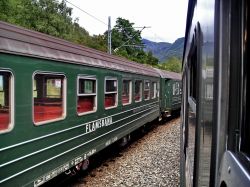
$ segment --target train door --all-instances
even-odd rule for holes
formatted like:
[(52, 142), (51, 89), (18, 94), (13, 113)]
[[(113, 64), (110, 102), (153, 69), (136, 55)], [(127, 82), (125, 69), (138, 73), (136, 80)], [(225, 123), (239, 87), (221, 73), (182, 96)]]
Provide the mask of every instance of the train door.
[(166, 78), (164, 84), (165, 89), (164, 94), (165, 92), (164, 99), (164, 103), (165, 109), (168, 108), (169, 110), (170, 106), (170, 100), (171, 94), (169, 93), (172, 93), (172, 87), (170, 86), (171, 82), (170, 84), (171, 81), (167, 79)]

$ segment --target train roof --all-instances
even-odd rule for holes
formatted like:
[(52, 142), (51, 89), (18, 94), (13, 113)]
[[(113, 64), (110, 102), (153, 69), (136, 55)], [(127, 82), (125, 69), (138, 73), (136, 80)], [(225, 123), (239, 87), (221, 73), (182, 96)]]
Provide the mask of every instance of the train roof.
[(181, 80), (182, 77), (180, 73), (177, 73), (164, 70), (156, 69), (155, 69), (160, 75), (162, 78), (172, 79), (177, 80)]
[(78, 64), (97, 67), (116, 70), (120, 71), (159, 77), (158, 72), (154, 68), (141, 64), (129, 61), (123, 58), (118, 57), (86, 47), (74, 44), (70, 42), (54, 37), (38, 32), (26, 29), (10, 24), (0, 21), (0, 53), (8, 53), (39, 58), (48, 59), (67, 63)]
[(188, 3), (188, 8), (186, 18), (186, 24), (185, 33), (184, 48), (182, 61), (182, 65), (183, 67), (184, 57), (185, 57), (187, 42), (189, 41), (187, 41), (190, 28), (192, 24), (192, 22), (194, 11), (195, 6), (196, 2), (196, 0), (189, 0)]

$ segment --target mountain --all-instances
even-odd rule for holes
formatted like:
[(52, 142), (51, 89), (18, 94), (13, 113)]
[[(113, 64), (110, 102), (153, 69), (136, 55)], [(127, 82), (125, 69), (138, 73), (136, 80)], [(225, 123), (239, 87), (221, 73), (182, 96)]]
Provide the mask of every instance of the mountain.
[(151, 51), (153, 55), (154, 56), (159, 59), (159, 63), (163, 63), (165, 61), (169, 58), (173, 57), (182, 58), (183, 51), (184, 45), (184, 38), (182, 37), (183, 38), (179, 38), (173, 43), (172, 44), (167, 42), (155, 42), (145, 39), (142, 40), (145, 46), (144, 51), (148, 52)]

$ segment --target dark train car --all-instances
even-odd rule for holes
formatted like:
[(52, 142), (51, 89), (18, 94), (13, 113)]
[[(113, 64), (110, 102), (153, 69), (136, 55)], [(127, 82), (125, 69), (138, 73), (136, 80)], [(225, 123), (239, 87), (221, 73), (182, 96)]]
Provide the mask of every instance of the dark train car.
[(164, 70), (156, 69), (156, 70), (160, 75), (161, 78), (160, 83), (160, 109), (162, 117), (170, 117), (173, 112), (178, 111), (181, 109), (181, 99), (182, 91), (181, 78), (181, 74), (173, 72), (166, 71)]
[(223, 0), (219, 1), (211, 0), (207, 1), (199, 0), (189, 0), (183, 60), (183, 85), (181, 135), (181, 186), (219, 186), (221, 187), (250, 186), (250, 130), (249, 126), (250, 86), (249, 52), (250, 14), (249, 16), (250, 4), (248, 0)]
[(69, 173), (71, 168), (86, 167), (87, 161), (90, 156), (120, 139), (129, 135), (132, 131), (153, 120), (159, 116), (159, 106), (158, 87), (160, 80), (159, 74), (152, 68), (103, 53), (95, 50), (72, 44), (63, 40), (1, 22), (0, 23), (0, 186), (39, 186), (63, 172)]

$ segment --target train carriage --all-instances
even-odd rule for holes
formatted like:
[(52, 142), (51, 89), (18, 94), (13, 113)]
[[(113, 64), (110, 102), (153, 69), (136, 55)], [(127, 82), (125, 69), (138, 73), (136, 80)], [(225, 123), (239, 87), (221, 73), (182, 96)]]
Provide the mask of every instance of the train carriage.
[(171, 116), (173, 112), (177, 112), (180, 110), (181, 106), (182, 87), (181, 80), (181, 74), (173, 72), (166, 71), (164, 70), (156, 69), (156, 70), (160, 75), (161, 79), (160, 80), (160, 106), (161, 116), (163, 117), (167, 117)]
[(0, 23), (0, 153), (0, 186), (39, 186), (63, 172), (70, 172), (71, 167), (79, 167), (87, 163), (86, 161), (90, 156), (127, 135), (144, 124), (157, 118), (160, 114), (159, 103), (159, 86), (160, 78), (158, 73), (152, 68), (80, 46), (56, 38), (1, 22)]
[(250, 186), (250, 161), (249, 137), (250, 133), (249, 128), (249, 84), (250, 80), (249, 75), (249, 34), (250, 30), (249, 13), (249, 1), (245, 0), (223, 0), (219, 1), (213, 0), (189, 0), (183, 60), (183, 83), (181, 137), (181, 186), (219, 186), (221, 187)]

